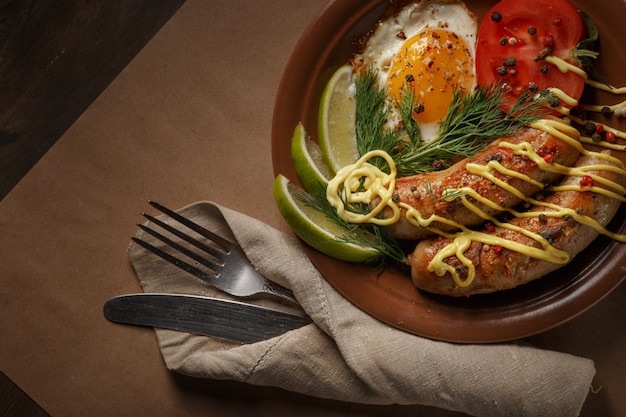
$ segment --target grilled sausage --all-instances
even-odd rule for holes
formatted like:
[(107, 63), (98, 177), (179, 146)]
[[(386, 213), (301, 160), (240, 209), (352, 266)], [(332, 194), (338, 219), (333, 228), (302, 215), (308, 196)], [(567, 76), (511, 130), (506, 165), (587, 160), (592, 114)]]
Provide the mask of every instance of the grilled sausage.
[[(438, 252), (451, 243), (453, 239), (435, 238), (419, 242), (407, 262), (411, 267), (411, 273), (414, 284), (419, 288), (429, 292), (457, 296), (466, 296), (509, 289), (541, 277), (563, 266), (558, 264), (537, 259), (519, 252), (474, 241), (464, 253), (465, 257), (470, 259), (475, 268), (475, 275), (469, 286), (463, 287), (457, 286), (449, 271), (442, 276), (428, 270), (428, 265)], [(599, 233), (590, 227), (579, 223), (570, 216), (555, 217), (547, 216), (534, 216), (532, 217), (513, 217), (509, 223), (540, 235), (547, 239), (555, 248), (566, 251), (572, 258), (591, 243)], [(555, 204), (561, 207), (574, 209), (577, 213), (591, 217), (603, 226), (607, 225), (615, 214), (621, 202), (619, 199), (581, 188), (581, 177), (567, 175), (561, 184), (572, 184), (578, 186), (578, 191), (557, 191), (547, 194), (542, 201)], [(532, 247), (540, 246), (537, 242), (524, 234), (504, 228), (494, 227), (484, 232)], [(624, 174), (604, 170), (592, 172), (623, 186), (625, 182)], [(608, 165), (616, 165), (591, 154), (580, 158), (576, 166), (597, 164)], [(467, 275), (467, 270), (455, 255), (444, 260), (464, 279)], [(557, 211), (534, 205), (529, 211)], [(606, 188), (596, 182), (595, 186)], [(618, 189), (617, 194), (622, 195)]]
[[(405, 203), (419, 210), (424, 219), (433, 214), (447, 218), (467, 226), (479, 224), (483, 221), (480, 217), (456, 201), (446, 201), (441, 198), (446, 189), (466, 187), (470, 187), (503, 207), (512, 207), (520, 203), (520, 198), (510, 193), (488, 179), (468, 172), (466, 165), (470, 162), (485, 166), (492, 160), (498, 161), (503, 167), (528, 176), (542, 184), (551, 184), (561, 180), (560, 175), (539, 169), (533, 161), (518, 155), (514, 155), (511, 149), (498, 146), (498, 143), (504, 141), (515, 144), (528, 142), (539, 156), (551, 155), (554, 163), (569, 166), (573, 165), (579, 157), (579, 148), (563, 141), (541, 130), (533, 128), (526, 128), (518, 135), (500, 139), (473, 157), (462, 161), (445, 170), (396, 179), (394, 198), (395, 203)], [(433, 235), (428, 229), (416, 227), (405, 219), (406, 210), (404, 208), (400, 219), (393, 227), (394, 236), (401, 239), (421, 239)], [(496, 171), (495, 176), (520, 191), (525, 196), (530, 196), (539, 191), (542, 187), (519, 178), (507, 176)], [(489, 215), (495, 215), (494, 210), (481, 205), (480, 208)], [(441, 223), (432, 225), (445, 230), (452, 230)]]

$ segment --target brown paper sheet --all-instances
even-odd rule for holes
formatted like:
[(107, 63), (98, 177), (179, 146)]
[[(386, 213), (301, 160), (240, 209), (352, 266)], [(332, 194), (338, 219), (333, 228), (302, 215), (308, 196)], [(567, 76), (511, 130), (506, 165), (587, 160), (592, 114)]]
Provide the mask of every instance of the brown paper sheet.
[[(103, 302), (114, 295), (140, 291), (125, 251), (150, 198), (175, 208), (200, 200), (210, 199), (287, 231), (271, 199), (272, 172), (270, 149), (271, 118), (275, 95), (283, 68), (298, 38), (325, 2), (318, 0), (291, 2), (209, 1), (189, 0), (0, 205), (0, 312), (0, 368), (52, 416), (171, 415), (270, 416), (411, 415), (452, 416), (458, 414), (422, 407), (397, 406), (379, 407), (340, 403), (226, 381), (197, 380), (170, 373), (164, 368), (153, 330), (124, 327), (107, 322), (102, 315)], [(568, 324), (530, 339), (535, 345), (594, 359), (597, 370), (595, 388), (583, 409), (583, 416), (626, 416), (625, 389), (626, 308), (624, 284), (599, 305)]]

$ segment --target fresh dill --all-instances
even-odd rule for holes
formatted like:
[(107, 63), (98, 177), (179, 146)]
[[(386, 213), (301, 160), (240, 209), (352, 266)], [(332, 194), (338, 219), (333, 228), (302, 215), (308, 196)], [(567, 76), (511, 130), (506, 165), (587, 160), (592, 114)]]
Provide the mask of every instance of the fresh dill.
[[(416, 94), (412, 88), (404, 88), (399, 103), (394, 103), (398, 109), (401, 121), (396, 127), (390, 126), (391, 105), (385, 88), (380, 86), (378, 76), (372, 68), (356, 77), (356, 123), (357, 149), (360, 157), (373, 150), (383, 150), (393, 158), (400, 177), (442, 169), (450, 165), (458, 156), (469, 157), (484, 149), (489, 143), (498, 138), (512, 135), (522, 126), (530, 124), (545, 114), (541, 103), (533, 100), (530, 94), (521, 96), (508, 114), (499, 109), (504, 99), (505, 90), (501, 84), (479, 88), (467, 94), (455, 89), (452, 102), (445, 118), (440, 127), (438, 137), (426, 143), (421, 136), (419, 125), (414, 116), (416, 109)], [(352, 224), (341, 218), (326, 197), (326, 189), (320, 185), (320, 190), (310, 190), (301, 197), (303, 202), (323, 214), (330, 220), (345, 229), (345, 234), (337, 238), (344, 242), (364, 245), (374, 248), (380, 255), (368, 262), (380, 269), (392, 261), (402, 263), (406, 262), (406, 255), (400, 244), (394, 237), (390, 228), (374, 224)], [(343, 199), (347, 209), (362, 214), (367, 214), (372, 208), (365, 204), (349, 204)], [(390, 171), (386, 161), (380, 157), (368, 161), (385, 172)], [(450, 190), (449, 198), (456, 191)]]
[(595, 66), (595, 61), (598, 57), (597, 46), (599, 39), (599, 32), (595, 24), (589, 15), (582, 11), (578, 11), (586, 27), (587, 37), (579, 42), (574, 49), (573, 54), (575, 59), (582, 67), (591, 78), (608, 86), (608, 83), (603, 78)]
[[(303, 203), (324, 214), (327, 218), (345, 229), (345, 234), (342, 236), (338, 236), (338, 240), (343, 242), (363, 245), (373, 248), (380, 253), (379, 255), (367, 262), (379, 268), (386, 266), (390, 260), (401, 263), (406, 262), (406, 255), (389, 230), (383, 226), (373, 224), (361, 225), (347, 222), (338, 215), (335, 209), (326, 198), (325, 189), (321, 186), (319, 190), (313, 190), (308, 193), (303, 193), (299, 197)], [(351, 210), (365, 215), (370, 209), (368, 205), (345, 205)]]
[(415, 90), (407, 85), (402, 89), (400, 103), (396, 103), (396, 105), (399, 109), (402, 122), (402, 126), (408, 137), (411, 147), (419, 147), (422, 143), (421, 132), (417, 121), (414, 116), (418, 107), (416, 104), (416, 97)]
[(430, 181), (425, 181), (424, 186), (425, 189), (431, 200), (434, 200), (435, 198), (434, 192), (432, 188), (432, 185)]
[[(401, 102), (397, 104), (402, 122), (398, 127), (390, 127), (387, 122), (390, 112), (386, 90), (379, 85), (377, 73), (370, 69), (356, 79), (356, 126), (358, 151), (361, 156), (372, 150), (378, 149), (387, 152), (394, 160), (400, 177), (438, 170), (450, 166), (457, 157), (470, 157), (484, 149), (489, 143), (498, 138), (514, 134), (517, 129), (538, 119), (545, 113), (541, 102), (534, 101), (530, 93), (522, 94), (508, 113), (503, 112), (500, 108), (504, 100), (505, 88), (500, 84), (476, 88), (475, 92), (465, 93), (455, 88), (452, 101), (447, 114), (440, 126), (437, 138), (429, 142), (424, 142), (419, 133), (419, 125), (413, 114), (416, 100), (415, 92), (407, 86), (403, 90)], [(371, 162), (382, 170), (386, 169), (382, 160)]]
[[(379, 85), (379, 79), (375, 70), (370, 68), (362, 75), (357, 78), (355, 83), (356, 91), (355, 95), (356, 107), (356, 112), (355, 116), (356, 124), (355, 129), (357, 140), (357, 149), (360, 156), (364, 155), (369, 151), (377, 149), (382, 150), (389, 154), (393, 154), (396, 147), (400, 139), (399, 134), (385, 126), (390, 114), (390, 109), (387, 100), (387, 93), (385, 88)], [(377, 158), (377, 160), (369, 161), (382, 169), (384, 168), (384, 160)]]
[(437, 170), (450, 166), (454, 159), (460, 157), (470, 157), (485, 149), (488, 144), (499, 138), (512, 135), (521, 127), (528, 125), (540, 118), (545, 112), (541, 102), (533, 100), (530, 93), (522, 94), (507, 114), (500, 109), (506, 91), (499, 83), (494, 85), (478, 88), (472, 93), (464, 94), (456, 88), (447, 115), (440, 126), (438, 136), (432, 141), (416, 149), (412, 149), (410, 153), (402, 153), (395, 158), (400, 176), (409, 175)]
[(467, 193), (463, 190), (459, 189), (450, 189), (446, 188), (439, 199), (442, 200), (452, 200), (461, 197)]

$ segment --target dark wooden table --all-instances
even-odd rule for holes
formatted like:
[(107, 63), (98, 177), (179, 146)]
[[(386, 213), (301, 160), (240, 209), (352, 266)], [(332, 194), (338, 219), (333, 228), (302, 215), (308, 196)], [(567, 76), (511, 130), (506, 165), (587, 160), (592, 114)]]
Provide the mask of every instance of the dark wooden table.
[[(57, 1), (51, 0), (0, 0), (0, 199), (6, 196), (20, 180), (143, 47), (184, 2), (184, 0), (118, 0), (99, 2), (84, 0)], [(0, 370), (0, 415), (27, 417), (48, 415)]]

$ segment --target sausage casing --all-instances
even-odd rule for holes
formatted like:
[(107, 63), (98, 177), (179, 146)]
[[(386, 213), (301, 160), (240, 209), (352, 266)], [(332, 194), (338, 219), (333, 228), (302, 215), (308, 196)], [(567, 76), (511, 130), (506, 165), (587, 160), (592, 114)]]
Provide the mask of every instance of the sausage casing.
[[(541, 277), (557, 269), (563, 265), (545, 261), (505, 248), (496, 248), (474, 240), (465, 252), (463, 256), (470, 259), (475, 268), (475, 277), (467, 287), (459, 287), (449, 272), (439, 277), (435, 272), (429, 271), (428, 266), (438, 252), (452, 242), (450, 238), (435, 238), (420, 241), (407, 261), (411, 268), (411, 274), (414, 284), (419, 288), (429, 292), (457, 296), (466, 296), (509, 289)], [(581, 224), (569, 216), (557, 217), (534, 216), (532, 217), (513, 217), (509, 223), (547, 238), (553, 246), (570, 254), (570, 260), (592, 242), (599, 233), (589, 226)], [(548, 194), (541, 200), (561, 207), (574, 209), (577, 213), (591, 217), (604, 227), (608, 224), (619, 208), (622, 200), (582, 188), (577, 191), (556, 191)], [(529, 246), (538, 246), (537, 242), (524, 234), (505, 228), (495, 227), (488, 233)], [(592, 172), (623, 187), (625, 182), (624, 175), (618, 172), (604, 170)], [(581, 157), (576, 165), (616, 165), (594, 155)], [(463, 273), (463, 265), (456, 256), (451, 256), (444, 261)], [(562, 184), (580, 184), (581, 178), (577, 176), (564, 177)], [(534, 206), (529, 211), (547, 211), (546, 207)]]
[[(579, 157), (580, 149), (541, 130), (533, 128), (525, 128), (517, 136), (501, 138), (486, 149), (473, 157), (462, 161), (445, 170), (408, 177), (398, 178), (395, 185), (394, 198), (395, 203), (405, 203), (417, 209), (424, 218), (435, 215), (444, 217), (467, 226), (480, 224), (483, 220), (456, 200), (447, 201), (440, 198), (446, 190), (469, 187), (503, 207), (512, 207), (520, 203), (521, 199), (484, 177), (468, 172), (466, 167), (469, 162), (484, 165), (495, 159), (505, 168), (527, 176), (541, 184), (551, 184), (560, 180), (561, 175), (539, 169), (533, 161), (518, 155), (514, 155), (511, 149), (497, 145), (503, 141), (515, 144), (526, 142), (530, 144), (535, 152), (540, 156), (551, 155), (553, 163), (571, 167)], [(417, 227), (406, 220), (404, 208), (400, 220), (393, 226), (393, 234), (400, 239), (421, 239), (433, 235), (428, 229)], [(519, 178), (505, 175), (498, 172), (494, 174), (518, 190), (525, 196), (531, 196), (538, 192), (542, 187)], [(486, 206), (479, 206), (488, 215), (496, 214), (494, 210)], [(446, 225), (432, 224), (444, 230), (450, 230)]]

